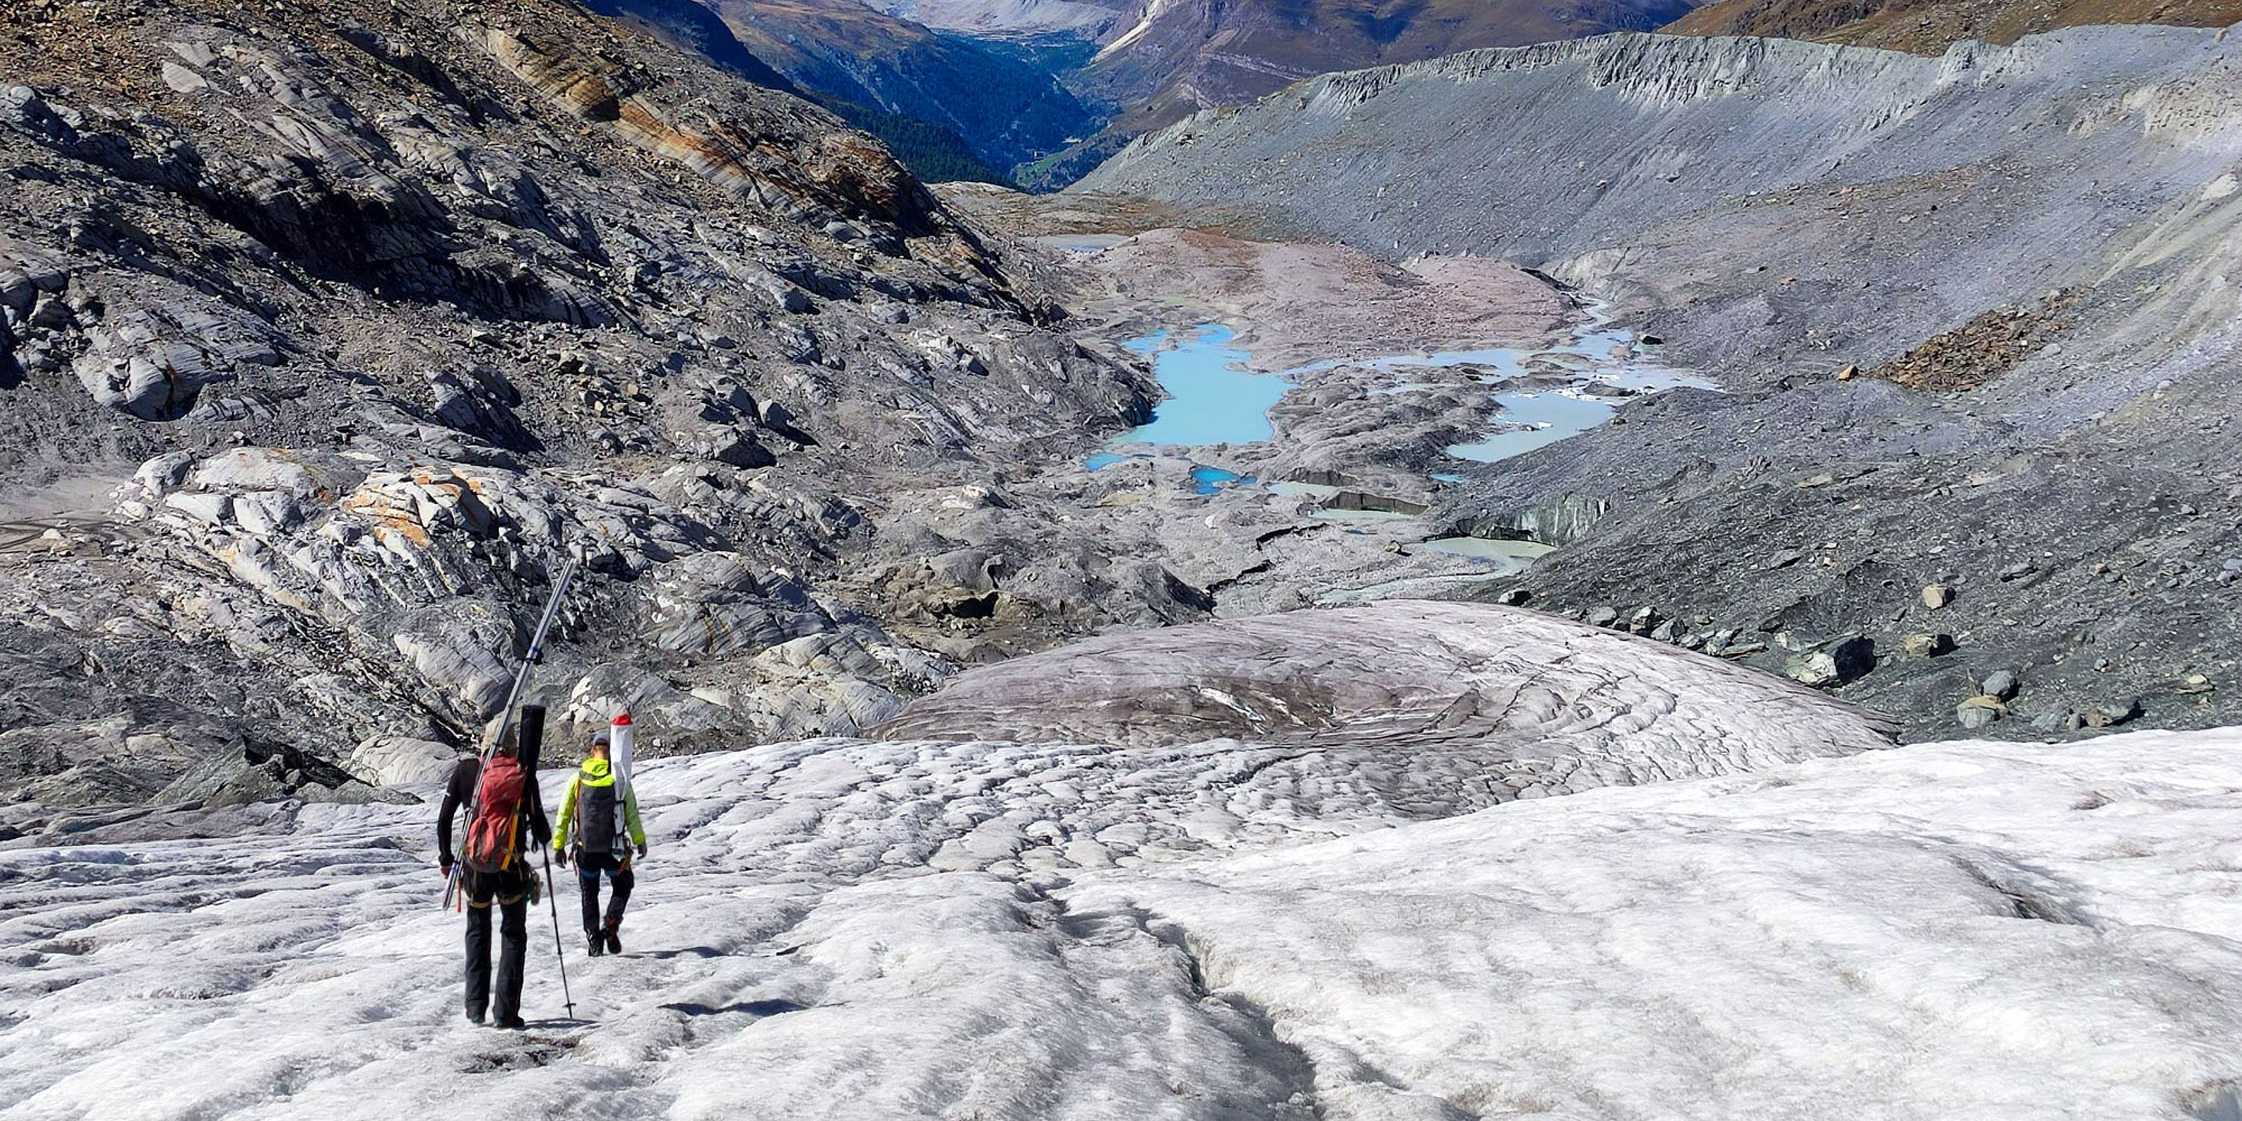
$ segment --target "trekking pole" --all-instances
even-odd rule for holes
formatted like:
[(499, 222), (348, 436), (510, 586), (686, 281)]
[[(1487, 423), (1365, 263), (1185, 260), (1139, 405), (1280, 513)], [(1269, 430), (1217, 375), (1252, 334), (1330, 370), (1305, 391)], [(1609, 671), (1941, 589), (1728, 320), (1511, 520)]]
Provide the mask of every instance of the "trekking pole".
[(553, 925), (557, 959), (564, 991), (564, 999), (569, 1019), (574, 1020), (573, 1003), (566, 972), (564, 951), (557, 913), (557, 902), (554, 892), (550, 848), (540, 845), (544, 852), (545, 874), (547, 885), (546, 892)]
[[(536, 770), (541, 752), (546, 713), (544, 705), (524, 705), (520, 715), (518, 740), (522, 759), (527, 772), (524, 777), (530, 798), (541, 800), (536, 793)], [(566, 974), (565, 958), (558, 920), (549, 843), (540, 842), (538, 846), (543, 856), (547, 897), (553, 923), (556, 953), (569, 1020), (575, 1019), (573, 1002)]]
[[(579, 568), (580, 559), (572, 554), (563, 566), (537, 624), (523, 661), (512, 681), (501, 714), (501, 722), (477, 751), (480, 764), (485, 766), (512, 723), (515, 703), (525, 687), (529, 673), (541, 656), (543, 645), (553, 622)], [(462, 859), (454, 863), (448, 876), (442, 904), (448, 910), (455, 896), (461, 894)], [(465, 805), (465, 821), (472, 823), (475, 809), (474, 793), (471, 789)]]

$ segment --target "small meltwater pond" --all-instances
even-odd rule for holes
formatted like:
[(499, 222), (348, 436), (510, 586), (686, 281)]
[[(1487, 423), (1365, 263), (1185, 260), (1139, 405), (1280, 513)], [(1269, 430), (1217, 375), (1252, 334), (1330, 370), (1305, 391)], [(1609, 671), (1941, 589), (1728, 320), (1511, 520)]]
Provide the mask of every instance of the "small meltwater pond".
[(1226, 487), (1256, 485), (1256, 477), (1209, 466), (1196, 466), (1189, 472), (1196, 494), (1211, 495)]
[(1493, 562), (1504, 567), (1522, 567), (1533, 560), (1554, 550), (1554, 546), (1523, 540), (1504, 540), (1469, 537), (1449, 537), (1424, 542), (1421, 547), (1428, 550)]
[(1495, 398), (1502, 407), (1502, 419), (1507, 423), (1531, 426), (1498, 431), (1478, 441), (1453, 445), (1445, 449), (1451, 456), (1474, 461), (1491, 463), (1529, 451), (1605, 424), (1615, 411), (1615, 405), (1604, 400), (1565, 391), (1502, 393)]
[(1064, 253), (1083, 255), (1094, 255), (1129, 240), (1129, 235), (1113, 233), (1086, 233), (1082, 234), (1059, 234), (1040, 236), (1031, 240), (1045, 248)]

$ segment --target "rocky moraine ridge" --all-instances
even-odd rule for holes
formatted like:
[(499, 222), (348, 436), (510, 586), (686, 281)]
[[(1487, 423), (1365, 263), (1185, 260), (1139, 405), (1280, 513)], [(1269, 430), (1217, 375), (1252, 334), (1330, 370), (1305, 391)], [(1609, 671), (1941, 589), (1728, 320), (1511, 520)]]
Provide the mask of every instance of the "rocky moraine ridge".
[[(795, 97), (742, 83), (571, 4), (308, 2), (249, 13), (223, 2), (10, 5), (0, 46), (0, 391), (16, 433), (0, 450), (9, 530), (0, 559), (1, 752), (19, 830), (73, 805), (244, 804), (275, 793), (348, 798), (431, 771), (496, 712), (538, 606), (567, 556), (587, 562), (542, 682), (564, 721), (635, 703), (666, 731), (658, 751), (861, 729), (976, 655), (960, 617), (991, 615), (985, 556), (949, 557), (939, 535), (873, 531), (884, 517), (991, 503), (992, 465), (1034, 460), (1143, 419), (1150, 377), (1065, 333), (1031, 273), (958, 221), (877, 144)], [(1201, 615), (1155, 565), (1083, 551), (1016, 560), (1065, 596), (1010, 595), (997, 619), (1038, 641), (1111, 623)]]
[(1240, 110), (1207, 112), (1131, 146), (1079, 189), (1141, 196), (1185, 212), (1219, 205), (1281, 235), (1332, 237), (1388, 255), (1479, 253), (1539, 268), (1598, 297), (1724, 392), (1675, 391), (1633, 401), (1607, 428), (1470, 471), (1433, 514), (1459, 531), (1560, 545), (1525, 574), (1454, 594), (1525, 602), (1783, 671), (1908, 721), (1914, 735), (2062, 736), (2133, 722), (2205, 727), (2242, 719), (2233, 637), (2242, 623), (2242, 467), (2234, 452), (2242, 407), (2242, 101), (2242, 36), (2186, 28), (2076, 28), (1999, 47), (1963, 42), (1939, 58), (1787, 41), (1619, 35), (1311, 79)]

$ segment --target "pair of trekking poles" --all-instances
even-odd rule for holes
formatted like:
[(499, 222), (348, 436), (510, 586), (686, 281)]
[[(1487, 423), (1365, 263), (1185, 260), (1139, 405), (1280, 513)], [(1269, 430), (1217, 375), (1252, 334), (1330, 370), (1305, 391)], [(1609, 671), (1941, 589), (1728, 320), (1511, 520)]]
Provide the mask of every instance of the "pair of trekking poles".
[[(512, 681), (497, 727), (478, 751), (478, 768), (487, 768), (514, 724), (516, 707), (532, 669), (540, 659), (545, 640), (579, 568), (581, 560), (572, 556), (564, 565), (537, 624), (525, 656)], [(568, 981), (552, 873), (550, 846), (540, 844), (544, 863), (545, 890), (554, 932), (556, 954), (568, 1017), (574, 1020), (574, 1007)], [(465, 853), (451, 865), (442, 905), (450, 910), (456, 897), (464, 904), (461, 879)], [(475, 791), (471, 792), (464, 817), (471, 830), (480, 783)], [(524, 760), (530, 764), (523, 780), (534, 790), (535, 761)], [(538, 739), (542, 739), (542, 709), (538, 710)]]

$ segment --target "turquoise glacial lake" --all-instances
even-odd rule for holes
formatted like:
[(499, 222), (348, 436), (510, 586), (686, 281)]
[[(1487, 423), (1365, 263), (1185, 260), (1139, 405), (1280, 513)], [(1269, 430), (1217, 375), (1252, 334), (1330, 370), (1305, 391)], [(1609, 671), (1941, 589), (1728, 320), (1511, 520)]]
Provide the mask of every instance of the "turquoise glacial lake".
[[(1343, 366), (1401, 371), (1462, 365), (1486, 367), (1489, 372), (1477, 380), (1493, 382), (1528, 372), (1530, 359), (1567, 360), (1580, 385), (1599, 383), (1634, 392), (1651, 392), (1683, 386), (1713, 387), (1709, 382), (1668, 366), (1638, 346), (1633, 332), (1608, 327), (1608, 310), (1599, 304), (1558, 344), (1548, 347), (1500, 347), (1322, 360), (1272, 374), (1251, 370), (1249, 353), (1234, 344), (1235, 332), (1219, 323), (1206, 323), (1182, 332), (1158, 330), (1127, 342), (1128, 348), (1149, 357), (1167, 397), (1157, 407), (1152, 421), (1121, 435), (1084, 463), (1094, 471), (1129, 458), (1133, 449), (1261, 443), (1275, 435), (1267, 412), (1293, 387), (1295, 377)], [(1498, 393), (1501, 410), (1496, 429), (1483, 438), (1447, 447), (1447, 454), (1466, 461), (1497, 462), (1591, 429), (1609, 421), (1618, 403), (1572, 388)], [(1192, 479), (1201, 493), (1252, 481), (1195, 472)], [(1416, 388), (1407, 380), (1372, 392), (1399, 393)]]
[(1151, 357), (1157, 379), (1169, 397), (1157, 407), (1153, 420), (1115, 439), (1115, 445), (1197, 445), (1262, 442), (1271, 438), (1274, 431), (1267, 413), (1293, 386), (1282, 374), (1254, 372), (1246, 367), (1250, 354), (1230, 345), (1235, 332), (1219, 324), (1204, 324), (1179, 337), (1164, 329), (1126, 343), (1131, 350)]

